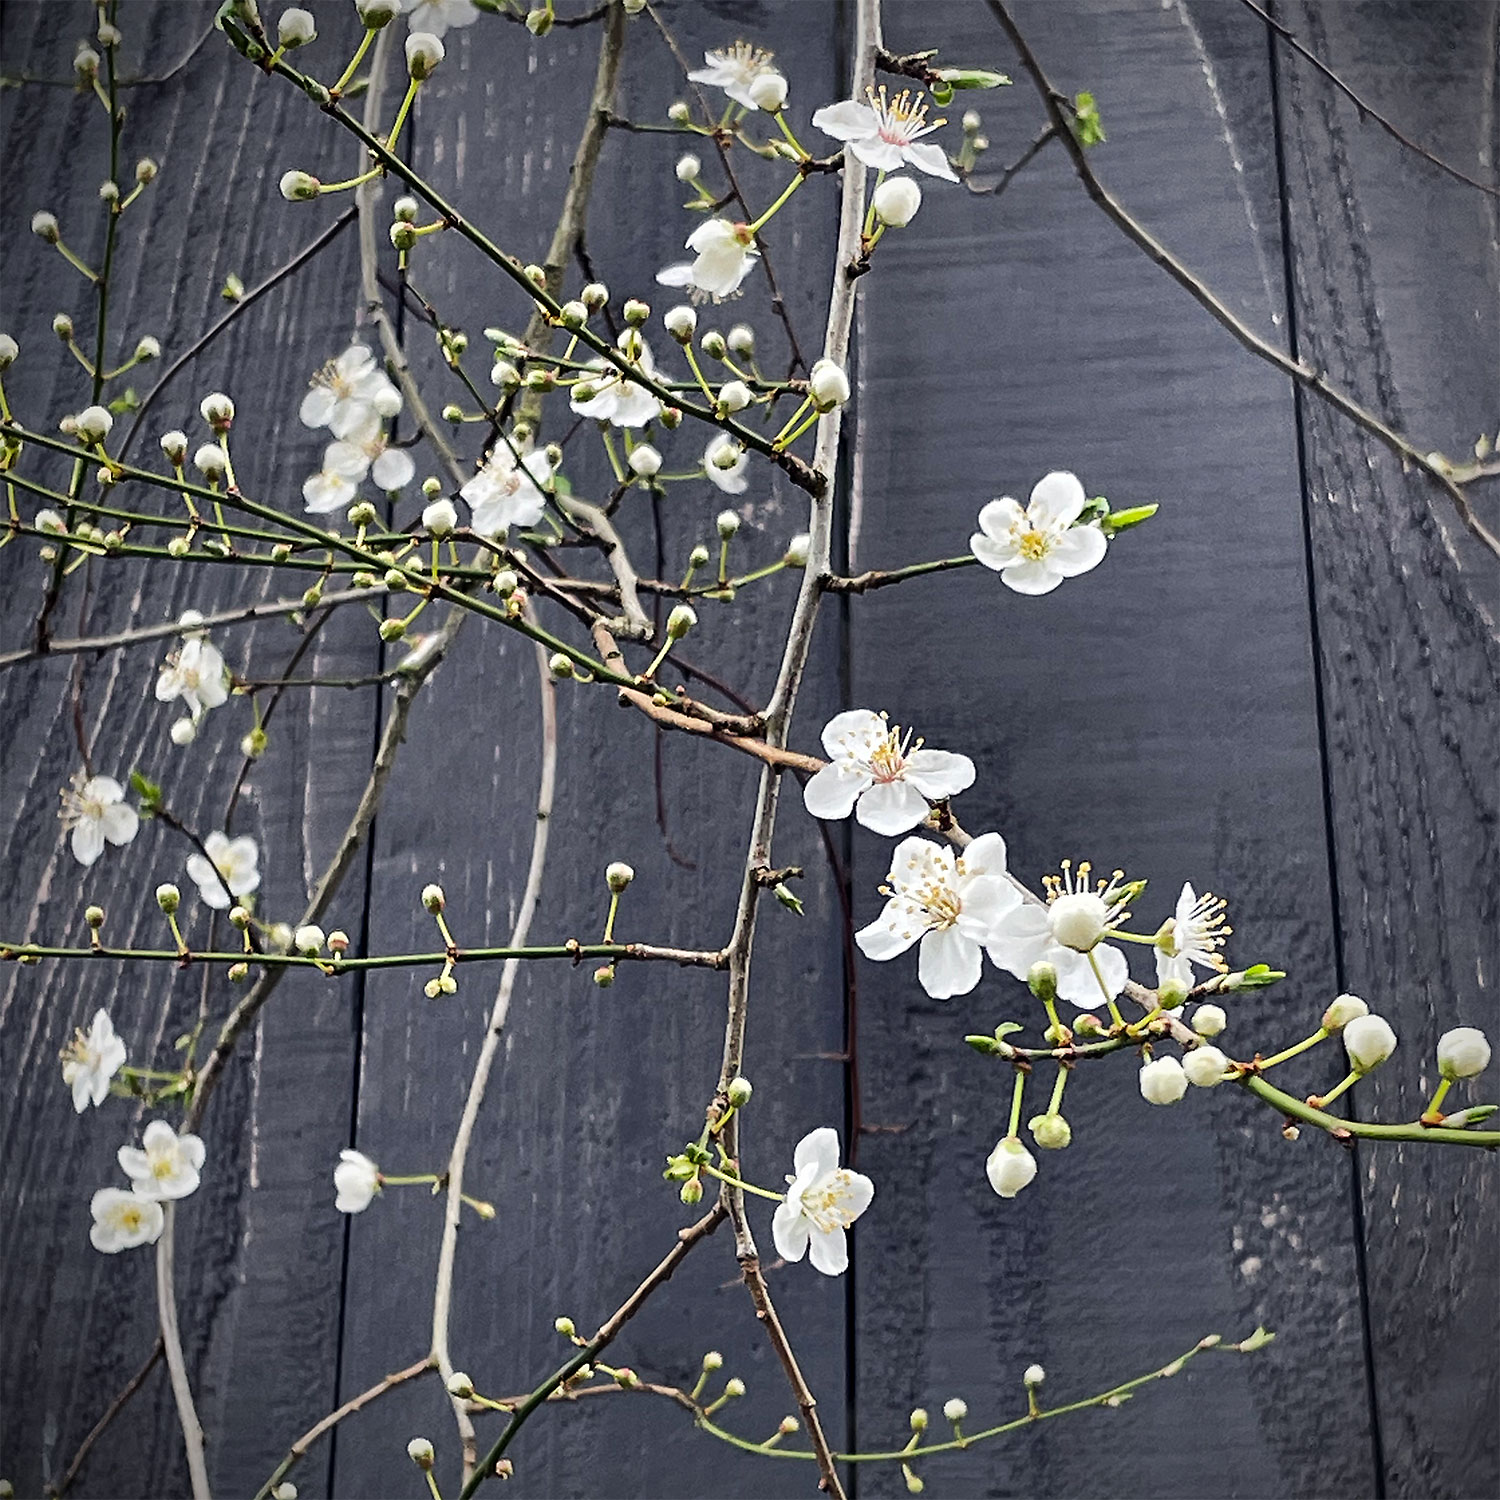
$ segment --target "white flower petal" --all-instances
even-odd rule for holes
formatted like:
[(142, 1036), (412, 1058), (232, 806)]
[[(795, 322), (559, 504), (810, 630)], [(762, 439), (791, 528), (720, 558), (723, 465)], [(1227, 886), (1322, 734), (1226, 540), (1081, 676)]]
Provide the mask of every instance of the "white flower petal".
[(1071, 472), (1053, 471), (1044, 476), (1033, 488), (1028, 507), (1028, 516), (1032, 524), (1044, 529), (1059, 529), (1070, 526), (1078, 518), (1087, 502), (1087, 497), (1081, 482)]
[(1097, 566), (1104, 559), (1107, 549), (1107, 541), (1101, 529), (1092, 525), (1072, 526), (1053, 542), (1047, 556), (1047, 564), (1064, 577), (1075, 577)]
[(847, 1270), (849, 1262), (846, 1231), (839, 1226), (824, 1232), (810, 1225), (810, 1258), (812, 1266), (824, 1275), (835, 1276), (843, 1274)]
[(918, 749), (907, 755), (904, 770), (905, 778), (926, 798), (935, 800), (959, 794), (973, 784), (976, 774), (974, 763), (969, 757), (957, 753), (928, 749)]
[(931, 144), (910, 144), (900, 153), (910, 165), (927, 174), (945, 180), (955, 182), (959, 179), (949, 163), (946, 153), (938, 146)]
[(934, 999), (945, 999), (968, 993), (978, 985), (982, 972), (981, 950), (978, 944), (955, 927), (930, 931), (922, 938), (919, 951), (918, 978), (925, 991)]
[(925, 926), (908, 914), (900, 901), (889, 901), (878, 919), (855, 933), (855, 940), (864, 956), (874, 961), (888, 961), (905, 952), (923, 933)]
[(856, 810), (856, 819), (860, 825), (886, 836), (896, 836), (918, 826), (928, 815), (930, 808), (925, 797), (905, 780), (889, 782), (876, 782), (859, 799)]
[(872, 783), (869, 773), (859, 771), (847, 772), (835, 764), (829, 764), (810, 778), (804, 789), (804, 804), (809, 814), (819, 819), (836, 820), (846, 818), (853, 811), (856, 800)]
[(1051, 592), (1061, 583), (1062, 575), (1046, 560), (1015, 562), (1001, 572), (1001, 581), (1017, 593), (1036, 596)]

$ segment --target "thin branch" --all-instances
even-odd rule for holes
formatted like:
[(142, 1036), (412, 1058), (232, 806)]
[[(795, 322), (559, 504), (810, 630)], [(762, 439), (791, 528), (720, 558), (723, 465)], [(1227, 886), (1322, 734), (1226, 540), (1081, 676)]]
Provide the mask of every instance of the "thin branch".
[(163, 1205), (164, 1227), (157, 1242), (156, 1261), (156, 1285), (161, 1337), (180, 1425), (183, 1435), (194, 1500), (212, 1500), (204, 1453), (204, 1435), (194, 1405), (180, 1338), (173, 1281), (175, 1203), (167, 1202)]
[(1241, 0), (1242, 4), (1259, 18), (1278, 37), (1327, 79), (1354, 104), (1361, 120), (1371, 120), (1404, 147), (1451, 177), (1493, 197), (1500, 197), (1500, 188), (1473, 178), (1409, 138), (1359, 94), (1339, 75), (1312, 52), (1284, 25), (1251, 0)]
[(1041, 98), (1087, 194), (1124, 235), (1185, 290), (1243, 346), (1322, 399), (1391, 449), (1403, 462), (1422, 471), (1449, 496), (1466, 528), (1494, 554), (1500, 557), (1500, 538), (1476, 516), (1467, 496), (1444, 469), (1371, 412), (1328, 381), (1322, 373), (1282, 352), (1239, 319), (1216, 295), (1127, 212), (1100, 182), (1068, 123), (1068, 100), (1052, 83), (1002, 0), (985, 0), (989, 8), (1010, 39)]
[(851, 577), (828, 575), (822, 581), (823, 590), (831, 593), (850, 594), (861, 594), (913, 578), (975, 565), (977, 560), (971, 553), (960, 556), (911, 565), (891, 570), (867, 570)]
[(1011, 182), (1040, 152), (1059, 133), (1055, 123), (1048, 123), (1017, 159), (1003, 170), (999, 179), (992, 184), (976, 186), (972, 173), (964, 177), (965, 188), (975, 196), (997, 197), (1004, 192)]
[(125, 1384), (98, 1419), (78, 1447), (58, 1483), (47, 1487), (47, 1494), (55, 1500), (61, 1500), (79, 1474), (90, 1452), (114, 1420), (144, 1384), (163, 1356), (164, 1351), (162, 1339), (159, 1334), (150, 1353), (138, 1370)]

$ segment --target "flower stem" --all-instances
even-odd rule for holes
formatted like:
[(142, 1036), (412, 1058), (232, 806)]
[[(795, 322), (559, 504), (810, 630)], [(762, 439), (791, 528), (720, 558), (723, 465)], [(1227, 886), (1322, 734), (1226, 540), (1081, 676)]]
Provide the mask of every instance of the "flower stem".
[(806, 179), (800, 171), (767, 210), (748, 227), (751, 234), (757, 234), (764, 226), (785, 204)]
[(779, 1202), (785, 1202), (785, 1195), (751, 1184), (732, 1174), (724, 1172), (708, 1163), (703, 1163), (701, 1170), (730, 1185), (758, 1196)]
[(1275, 1054), (1270, 1058), (1261, 1060), (1260, 1065), (1262, 1070), (1275, 1066), (1307, 1050), (1328, 1037), (1330, 1033), (1324, 1028), (1320, 1027), (1316, 1032), (1302, 1041)]
[(1007, 1133), (1009, 1137), (1018, 1137), (1020, 1119), (1026, 1075), (1024, 1071), (1018, 1069), (1015, 1078)]
[(374, 30), (367, 30), (347, 67), (339, 79), (331, 88), (329, 92), (336, 97), (341, 94), (342, 90), (349, 84), (368, 50), (376, 34)]

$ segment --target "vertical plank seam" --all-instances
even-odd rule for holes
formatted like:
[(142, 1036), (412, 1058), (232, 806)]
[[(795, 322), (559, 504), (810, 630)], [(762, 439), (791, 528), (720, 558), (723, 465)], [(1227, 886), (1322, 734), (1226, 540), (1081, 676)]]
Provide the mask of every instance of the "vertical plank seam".
[[(1304, 562), (1327, 875), (1336, 983), (1342, 993), (1347, 983), (1343, 919), (1335, 829), (1322, 636), (1319, 621), (1304, 391), (1294, 383), (1291, 390), (1300, 488)], [(1359, 1147), (1354, 1141), (1349, 1150), (1350, 1204), (1375, 1500), (1386, 1500), (1386, 1470), (1376, 1378)], [(1272, 109), (1288, 348), (1293, 359), (1300, 360), (1297, 282), (1286, 152), (1286, 121), (1275, 32), (1267, 28), (1266, 47)], [(1273, 0), (1269, 8), (1273, 16), (1278, 8)], [(1349, 1114), (1356, 1114), (1352, 1098)]]

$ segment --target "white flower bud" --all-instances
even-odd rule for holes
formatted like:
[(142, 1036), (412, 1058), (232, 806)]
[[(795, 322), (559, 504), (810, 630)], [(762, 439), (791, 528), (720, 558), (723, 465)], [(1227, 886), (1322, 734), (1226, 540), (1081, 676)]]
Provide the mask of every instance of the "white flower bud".
[(415, 248), (418, 237), (415, 227), (409, 222), (398, 220), (391, 224), (388, 234), (392, 247), (399, 252), (408, 252)]
[(1066, 1149), (1071, 1143), (1071, 1127), (1064, 1117), (1059, 1114), (1049, 1112), (1033, 1117), (1028, 1124), (1034, 1139), (1039, 1147), (1050, 1150)]
[(422, 512), (422, 526), (434, 537), (441, 538), (453, 531), (457, 524), (458, 518), (456, 508), (452, 502), (445, 497), (428, 504)]
[(1023, 1383), (1029, 1388), (1034, 1388), (1044, 1383), (1046, 1376), (1044, 1368), (1038, 1364), (1033, 1363), (1027, 1367), (1023, 1374)]
[(1037, 1169), (1035, 1160), (1017, 1136), (1008, 1136), (999, 1140), (986, 1161), (986, 1174), (993, 1190), (1003, 1198), (1012, 1199), (1034, 1179)]
[(746, 1388), (743, 1380), (738, 1377), (732, 1377), (725, 1383), (724, 1396), (735, 1399), (744, 1396)]
[(271, 1500), (298, 1500), (298, 1488), (291, 1480), (283, 1480), (271, 1490)]
[(422, 890), (420, 899), (422, 905), (429, 913), (436, 914), (444, 910), (445, 906), (445, 895), (441, 886), (435, 883), (428, 883)]
[(749, 85), (748, 94), (757, 109), (771, 113), (779, 112), (785, 104), (788, 94), (788, 83), (784, 76), (774, 71), (766, 71), (758, 74)]
[(742, 1108), (748, 1104), (753, 1094), (753, 1089), (749, 1079), (737, 1074), (730, 1082), (726, 1090), (726, 1095), (729, 1103), (736, 1108)]
[(113, 426), (113, 417), (106, 408), (99, 406), (89, 406), (79, 413), (76, 419), (76, 432), (79, 439), (90, 444), (102, 442)]
[(684, 183), (691, 183), (700, 175), (702, 167), (701, 159), (695, 154), (689, 152), (682, 155), (678, 160), (674, 169), (677, 180)]
[(1079, 952), (1086, 952), (1093, 948), (1104, 935), (1109, 910), (1099, 896), (1089, 892), (1077, 892), (1060, 896), (1048, 908), (1052, 935), (1062, 945)]
[(704, 1355), (702, 1362), (702, 1370), (707, 1373), (712, 1373), (721, 1368), (724, 1362), (722, 1354), (712, 1349)]
[(200, 412), (205, 422), (218, 432), (226, 430), (232, 425), (235, 414), (235, 408), (231, 399), (223, 392), (213, 392), (204, 398), (200, 405)]
[(152, 158), (144, 157), (137, 161), (135, 169), (135, 179), (139, 185), (147, 185), (158, 175), (159, 169), (158, 165)]
[(356, 8), (365, 27), (369, 30), (378, 30), (388, 24), (400, 14), (401, 8), (400, 0), (356, 0)]
[(288, 202), (307, 201), (317, 198), (321, 192), (321, 183), (317, 178), (307, 172), (293, 169), (284, 173), (279, 180), (279, 190), (282, 197)]
[(104, 21), (99, 24), (96, 34), (98, 40), (101, 45), (107, 47), (118, 46), (123, 38), (123, 34), (119, 28), (110, 22)]
[(405, 52), (409, 73), (413, 79), (420, 82), (431, 76), (446, 54), (442, 41), (436, 36), (428, 32), (412, 32), (406, 39)]
[(738, 356), (745, 357), (753, 356), (755, 349), (755, 333), (749, 325), (741, 323), (732, 326), (729, 330), (726, 339), (728, 349)]
[(91, 82), (97, 75), (101, 59), (98, 53), (90, 47), (80, 47), (75, 55), (73, 66), (78, 77), (85, 82)]
[(926, 1430), (929, 1420), (928, 1412), (922, 1408), (916, 1408), (910, 1413), (909, 1422), (911, 1430), (915, 1433), (920, 1433)]
[(161, 348), (159, 340), (153, 336), (147, 335), (139, 338), (133, 358), (138, 362), (147, 362), (160, 358)]
[(717, 360), (723, 360), (727, 351), (727, 345), (724, 336), (716, 330), (708, 330), (702, 337), (700, 346), (707, 357)]
[(397, 222), (412, 223), (419, 217), (420, 207), (418, 200), (412, 195), (403, 195), (396, 199), (392, 206), (392, 215)]
[(1201, 1037), (1210, 1038), (1222, 1033), (1227, 1024), (1227, 1016), (1222, 1007), (1214, 1004), (1202, 1004), (1195, 1009), (1191, 1020), (1192, 1027)]
[(809, 379), (809, 388), (816, 408), (820, 411), (829, 411), (847, 402), (850, 395), (850, 385), (844, 370), (836, 363), (827, 359), (820, 359), (813, 365)]
[(159, 440), (161, 450), (170, 462), (176, 466), (180, 466), (184, 463), (187, 453), (188, 439), (185, 433), (174, 429), (163, 434)]
[(119, 185), (109, 178), (99, 185), (98, 195), (102, 202), (113, 203), (118, 202), (120, 195)]
[(680, 343), (685, 345), (691, 341), (697, 325), (697, 314), (691, 306), (679, 305), (671, 309), (664, 315), (663, 322), (670, 335)]
[(1488, 1066), (1491, 1056), (1491, 1048), (1483, 1032), (1474, 1027), (1458, 1027), (1445, 1032), (1438, 1041), (1437, 1054), (1440, 1075), (1447, 1079), (1475, 1077)]
[(60, 239), (60, 230), (57, 218), (50, 212), (38, 211), (31, 217), (30, 226), (32, 233), (49, 243), (56, 244)]
[(1397, 1038), (1389, 1023), (1375, 1013), (1355, 1017), (1343, 1027), (1344, 1044), (1353, 1068), (1362, 1074), (1370, 1071), (1388, 1059), (1397, 1045)]
[(710, 554), (708, 548), (702, 544), (698, 544), (691, 551), (689, 555), (689, 567), (694, 568), (704, 566), (709, 560)]
[(724, 384), (720, 389), (718, 396), (719, 405), (726, 412), (732, 413), (742, 410), (750, 404), (753, 398), (750, 389), (742, 381), (734, 380)]
[(687, 123), (691, 118), (691, 112), (689, 106), (684, 102), (679, 100), (673, 102), (669, 107), (667, 113), (669, 120), (677, 124)]
[(652, 444), (640, 443), (628, 454), (627, 463), (632, 472), (639, 477), (648, 479), (659, 473), (663, 460), (659, 451)]
[(962, 1398), (954, 1397), (945, 1402), (943, 1412), (945, 1419), (954, 1424), (962, 1422), (968, 1415), (967, 1403)]
[(1191, 1085), (1205, 1088), (1214, 1086), (1223, 1081), (1228, 1074), (1229, 1060), (1221, 1050), (1212, 1046), (1199, 1046), (1186, 1054), (1182, 1062), (1182, 1069)]
[(1187, 1091), (1188, 1079), (1182, 1065), (1177, 1058), (1168, 1056), (1155, 1059), (1142, 1067), (1139, 1077), (1139, 1085), (1142, 1096), (1147, 1102), (1158, 1105), (1169, 1105), (1180, 1101)]
[(176, 885), (169, 883), (163, 883), (156, 888), (155, 898), (160, 909), (166, 914), (170, 915), (176, 912), (180, 905), (180, 891)]
[(433, 1444), (428, 1439), (418, 1437), (411, 1440), (407, 1446), (408, 1455), (412, 1462), (425, 1471), (433, 1469), (435, 1459)]
[(512, 364), (504, 360), (499, 360), (492, 367), (490, 374), (491, 382), (498, 388), (507, 392), (514, 391), (520, 388), (522, 380), (519, 370)]
[(321, 952), (326, 940), (326, 935), (322, 928), (314, 924), (305, 924), (296, 928), (293, 937), (293, 946), (300, 955), (312, 957)]
[(1321, 1022), (1322, 1028), (1330, 1032), (1339, 1031), (1354, 1020), (1369, 1015), (1369, 1008), (1366, 1002), (1356, 995), (1346, 993), (1338, 996), (1324, 1013)]
[(48, 507), (38, 511), (35, 520), (36, 529), (51, 534), (65, 534), (66, 528), (63, 517), (57, 512)]
[(711, 443), (707, 452), (709, 464), (714, 468), (726, 472), (735, 468), (744, 452), (742, 445), (737, 441), (724, 434), (720, 434)]
[(809, 559), (811, 542), (810, 533), (801, 533), (793, 537), (788, 544), (784, 557), (787, 566), (794, 568), (805, 568)]
[(673, 608), (668, 617), (666, 627), (668, 637), (674, 641), (682, 639), (698, 622), (696, 613), (690, 605), (680, 604)]
[(635, 878), (635, 872), (631, 866), (623, 862), (616, 861), (607, 866), (605, 874), (607, 884), (611, 892), (618, 894), (624, 891)]
[(716, 518), (716, 528), (721, 540), (727, 540), (733, 537), (740, 529), (741, 523), (739, 516), (731, 510), (723, 510)]
[(471, 1377), (465, 1372), (456, 1370), (449, 1377), (446, 1384), (449, 1394), (460, 1399), (467, 1399), (473, 1396), (475, 1390)]
[(906, 227), (919, 210), (922, 200), (921, 188), (914, 179), (902, 175), (886, 179), (875, 191), (872, 199), (875, 216), (878, 220), (892, 227)]
[(59, 339), (66, 341), (73, 337), (74, 327), (71, 317), (64, 313), (59, 313), (52, 319), (52, 329)]
[(305, 9), (293, 7), (283, 11), (278, 20), (278, 40), (281, 46), (289, 49), (299, 47), (313, 41), (316, 36), (315, 17)]
[[(636, 330), (648, 321), (651, 310), (649, 304), (642, 300), (633, 298), (626, 300), (622, 308), (622, 316), (627, 324)], [(621, 338), (619, 346), (622, 352), (632, 359), (639, 358), (642, 349), (638, 333), (633, 342)]]
[(174, 745), (184, 747), (193, 742), (197, 736), (197, 725), (191, 717), (184, 717), (173, 722), (169, 731), (169, 735)]
[(193, 458), (194, 466), (209, 479), (216, 479), (224, 476), (227, 472), (227, 456), (222, 448), (215, 444), (204, 444), (195, 451)]
[(7, 369), (14, 363), (19, 354), (19, 346), (13, 337), (8, 334), (0, 334), (0, 371)]

